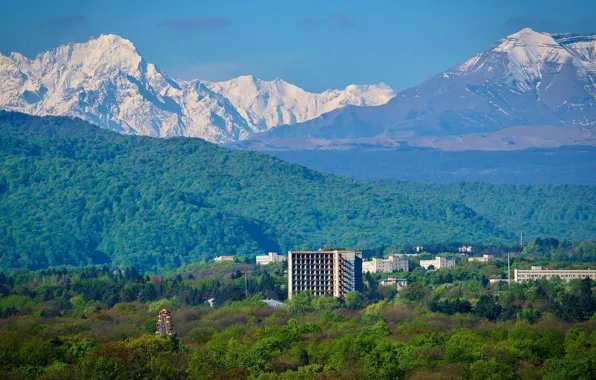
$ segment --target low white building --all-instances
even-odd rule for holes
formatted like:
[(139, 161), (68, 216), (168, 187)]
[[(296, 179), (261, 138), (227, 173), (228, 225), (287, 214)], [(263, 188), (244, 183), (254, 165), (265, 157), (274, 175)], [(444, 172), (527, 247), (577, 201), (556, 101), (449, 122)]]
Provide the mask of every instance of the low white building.
[(472, 246), (462, 246), (458, 248), (458, 252), (461, 253), (472, 253), (474, 249), (473, 248)]
[(362, 272), (364, 273), (368, 272), (373, 273), (390, 273), (396, 271), (403, 271), (408, 272), (409, 270), (407, 257), (404, 255), (399, 255), (395, 254), (385, 259), (375, 258), (369, 261), (364, 261), (362, 264)]
[(234, 260), (234, 256), (221, 256), (217, 257), (213, 260), (216, 262), (230, 261), (233, 262)]
[(424, 247), (420, 245), (417, 245), (412, 248), (416, 253), (420, 253), (423, 252), (424, 248)]
[(287, 261), (287, 257), (282, 255), (280, 255), (275, 252), (269, 252), (268, 255), (264, 255), (256, 256), (256, 264), (259, 265), (267, 265), (271, 263), (278, 263), (282, 262)]
[(398, 291), (401, 291), (407, 284), (407, 280), (405, 279), (388, 278), (388, 279), (381, 280), (379, 281), (379, 285), (385, 287), (390, 287), (388, 286), (396, 287)]
[(490, 255), (484, 255), (481, 257), (469, 257), (468, 260), (469, 262), (473, 261), (485, 263), (488, 263), (489, 261), (494, 259), (494, 257)]
[(420, 260), (420, 266), (425, 269), (427, 269), (432, 266), (435, 270), (436, 269), (451, 267), (455, 267), (455, 260), (452, 259), (448, 259), (444, 257), (436, 256), (435, 259), (431, 260)]
[(265, 300), (261, 300), (265, 303), (270, 307), (275, 308), (283, 307), (283, 303), (277, 300), (271, 299), (263, 299)]
[(596, 270), (555, 270), (543, 269), (539, 266), (534, 266), (529, 270), (522, 270), (514, 269), (514, 282), (521, 282), (529, 280), (535, 280), (545, 277), (543, 278), (549, 279), (553, 277), (558, 277), (565, 281), (569, 281), (573, 279), (582, 279), (588, 277), (596, 281)]
[(504, 282), (502, 283), (507, 283), (510, 281), (507, 279), (490, 279), (489, 282), (492, 286), (494, 284)]

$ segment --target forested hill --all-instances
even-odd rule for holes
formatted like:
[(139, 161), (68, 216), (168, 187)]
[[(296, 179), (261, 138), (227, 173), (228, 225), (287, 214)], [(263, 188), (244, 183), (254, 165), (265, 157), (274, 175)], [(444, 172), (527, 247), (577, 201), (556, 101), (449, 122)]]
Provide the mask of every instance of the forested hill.
[[(502, 242), (516, 239), (514, 230), (507, 225), (507, 215), (495, 215), (488, 210), (482, 216), (463, 203), (470, 199), (491, 199), (490, 188), (471, 188), (466, 197), (445, 196), (433, 188), (401, 186), (397, 184), (365, 182), (320, 173), (253, 152), (228, 150), (202, 140), (185, 138), (159, 139), (121, 135), (97, 128), (79, 120), (51, 117), (39, 117), (3, 112), (0, 116), (0, 268), (34, 268), (63, 264), (83, 265), (97, 263), (132, 266), (147, 270), (160, 270), (224, 254), (250, 255), (305, 247), (314, 248), (324, 244), (354, 247), (403, 246), (408, 244), (456, 241), (474, 243)], [(596, 222), (593, 203), (594, 187), (570, 187), (557, 195), (560, 202), (571, 202), (585, 212), (579, 217), (562, 215), (556, 231), (559, 238), (592, 238)], [(531, 202), (532, 191), (511, 187), (504, 190), (514, 192), (511, 208)], [(527, 235), (550, 234), (549, 230), (534, 230)]]
[[(388, 187), (404, 193), (422, 193), (428, 196), (439, 196), (452, 201), (462, 202), (482, 215), (494, 222), (497, 227), (523, 235), (533, 240), (540, 236), (556, 236), (572, 240), (596, 240), (596, 186), (574, 185), (504, 185), (478, 182), (439, 184), (385, 181)], [(586, 170), (586, 175), (596, 175)]]

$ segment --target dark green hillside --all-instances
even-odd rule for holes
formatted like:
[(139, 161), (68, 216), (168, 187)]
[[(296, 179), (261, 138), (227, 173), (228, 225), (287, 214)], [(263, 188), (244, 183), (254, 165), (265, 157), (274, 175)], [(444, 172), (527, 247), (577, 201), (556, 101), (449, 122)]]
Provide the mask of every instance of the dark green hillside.
[(489, 240), (501, 239), (503, 235), (488, 222), (461, 204), (439, 202), (417, 196), (406, 196), (365, 183), (319, 173), (255, 153), (230, 151), (198, 139), (158, 139), (122, 136), (68, 118), (39, 118), (4, 112), (1, 116), (0, 234), (2, 249), (1, 266), (37, 268), (50, 265), (99, 263), (108, 261), (152, 269), (166, 268), (219, 255), (232, 253), (248, 255), (273, 250), (318, 246), (325, 243), (353, 246), (396, 245), (405, 241), (458, 239)]
[[(390, 182), (389, 187), (400, 192), (411, 193), (421, 193), (431, 197), (442, 197), (463, 203), (485, 217), (495, 222), (496, 226), (519, 234), (521, 230), (526, 237), (533, 240), (539, 236), (555, 236), (572, 240), (596, 239), (596, 187), (581, 185), (501, 185), (475, 182), (471, 183), (427, 184), (408, 182)], [(586, 175), (596, 175), (587, 171)]]
[[(51, 117), (39, 118), (16, 113), (0, 113), (0, 268), (41, 268), (49, 265), (111, 262), (115, 265), (133, 265), (141, 269), (159, 270), (223, 254), (255, 255), (270, 250), (284, 250), (305, 247), (313, 248), (325, 244), (360, 247), (412, 244), (422, 242), (464, 241), (474, 243), (486, 243), (516, 239), (502, 219), (495, 219), (501, 227), (496, 227), (491, 219), (480, 215), (459, 201), (448, 201), (434, 191), (403, 189), (324, 174), (253, 152), (227, 150), (199, 139), (176, 138), (167, 140), (120, 135), (100, 129), (78, 120)], [(591, 212), (587, 219), (561, 225), (561, 238), (571, 236), (592, 237), (596, 218)], [(579, 207), (592, 209), (588, 198), (578, 198), (574, 200)], [(479, 189), (478, 198), (491, 197), (486, 189)], [(519, 203), (532, 194), (519, 192)]]

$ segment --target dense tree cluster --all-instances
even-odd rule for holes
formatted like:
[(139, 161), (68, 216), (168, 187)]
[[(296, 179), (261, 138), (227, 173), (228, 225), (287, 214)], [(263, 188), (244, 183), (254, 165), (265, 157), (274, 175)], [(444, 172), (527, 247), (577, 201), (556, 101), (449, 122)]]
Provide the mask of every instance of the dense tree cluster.
[(253, 152), (227, 150), (199, 139), (160, 139), (120, 135), (94, 127), (79, 120), (51, 117), (39, 118), (16, 113), (0, 112), (0, 269), (19, 268), (40, 269), (52, 266), (105, 264), (131, 267), (158, 272), (227, 254), (252, 256), (270, 251), (320, 247), (324, 244), (362, 248), (378, 246), (408, 247), (422, 242), (439, 249), (441, 241), (492, 244), (517, 240), (517, 230), (523, 229), (527, 236), (550, 235), (575, 240), (594, 238), (596, 231), (595, 189), (583, 186), (502, 186), (478, 184), (440, 185), (359, 181), (320, 173)]
[[(327, 296), (316, 297), (308, 291), (297, 294), (282, 307), (269, 307), (260, 300), (283, 295), (285, 278), (282, 264), (262, 268), (244, 263), (200, 264), (158, 276), (147, 276), (132, 268), (109, 269), (101, 266), (81, 269), (53, 268), (32, 272), (0, 273), (0, 309), (4, 312), (11, 306), (13, 312), (0, 318), (0, 371), (7, 379), (98, 379), (158, 378), (163, 379), (425, 379), (432, 378), (497, 379), (590, 379), (596, 371), (596, 289), (590, 278), (566, 283), (557, 279), (532, 281), (520, 284), (490, 286), (481, 280), (491, 273), (502, 274), (502, 264), (498, 262), (486, 265), (470, 263), (457, 268), (401, 273), (411, 281), (401, 292), (378, 286), (381, 274), (366, 275), (364, 292), (350, 292), (343, 300)], [(172, 312), (176, 335), (168, 337), (154, 336), (156, 313), (164, 306)], [(217, 303), (212, 308), (201, 300), (215, 295)], [(249, 298), (245, 297), (245, 272)]]
[[(268, 298), (284, 300), (287, 296), (281, 286), (286, 282), (279, 267), (277, 271), (253, 270), (246, 279), (237, 277), (234, 273), (226, 278), (213, 275), (207, 268), (201, 271), (202, 278), (196, 278), (192, 271), (169, 276), (142, 276), (135, 268), (128, 268), (111, 270), (106, 266), (72, 270), (61, 268), (52, 268), (34, 273), (20, 274), (10, 276), (0, 273), (0, 316), (7, 317), (13, 315), (25, 314), (36, 310), (40, 317), (66, 315), (74, 313), (84, 318), (102, 309), (111, 308), (120, 303), (140, 302), (144, 304), (161, 303), (191, 307), (202, 305), (210, 298), (221, 304), (230, 301), (243, 299), (247, 293)], [(194, 272), (205, 266), (194, 266)]]
[[(418, 192), (430, 195), (440, 196), (450, 200), (462, 202), (479, 214), (488, 217), (498, 227), (515, 232), (517, 236), (522, 232), (526, 238), (534, 239), (539, 235), (556, 236), (570, 240), (578, 240), (593, 239), (596, 235), (596, 223), (583, 224), (596, 218), (596, 194), (594, 186), (563, 185), (502, 185), (476, 182), (441, 184), (426, 184), (410, 182), (403, 182), (385, 181), (386, 186), (405, 192)], [(571, 225), (584, 227), (569, 229)]]

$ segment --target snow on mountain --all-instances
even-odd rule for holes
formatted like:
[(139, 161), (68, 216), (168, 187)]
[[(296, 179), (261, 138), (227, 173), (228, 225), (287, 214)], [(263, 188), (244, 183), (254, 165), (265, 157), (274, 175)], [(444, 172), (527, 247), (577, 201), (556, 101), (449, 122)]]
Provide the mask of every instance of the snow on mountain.
[(351, 85), (344, 90), (328, 90), (320, 94), (308, 92), (294, 85), (279, 79), (268, 81), (261, 80), (252, 76), (243, 76), (223, 82), (204, 82), (209, 89), (226, 97), (242, 116), (246, 120), (259, 131), (266, 130), (279, 125), (299, 123), (313, 119), (322, 114), (347, 105), (366, 106), (377, 106), (385, 103), (395, 96), (395, 92), (388, 86), (383, 84), (363, 86)]
[(104, 35), (84, 43), (72, 43), (40, 54), (32, 60), (15, 52), (7, 56), (0, 55), (0, 108), (37, 115), (61, 115), (79, 117), (102, 127), (123, 133), (164, 137), (177, 136), (200, 137), (213, 142), (221, 143), (244, 139), (254, 132), (267, 130), (282, 124), (307, 121), (344, 105), (370, 106), (384, 104), (396, 94), (385, 84), (369, 86), (349, 86), (344, 90), (328, 90), (320, 94), (311, 93), (278, 79), (269, 82), (250, 77), (241, 77), (224, 82), (174, 81), (154, 65), (145, 61), (130, 41), (115, 35)]
[(317, 142), (318, 146), (325, 147), (321, 140), (336, 141), (336, 146), (352, 146), (367, 139), (374, 139), (377, 147), (384, 140), (387, 146), (395, 146), (397, 142), (413, 141), (421, 136), (438, 139), (448, 136), (496, 132), (508, 128), (523, 126), (533, 126), (538, 136), (544, 126), (590, 128), (596, 127), (596, 35), (554, 34), (536, 32), (530, 29), (524, 29), (498, 41), (487, 50), (444, 72), (432, 76), (419, 85), (401, 92), (387, 103), (378, 107), (361, 108), (349, 106), (335, 110), (310, 121), (295, 125), (278, 127), (264, 133), (251, 136), (249, 141), (238, 145), (245, 147), (262, 146), (296, 149)]
[(596, 44), (596, 36), (582, 36), (578, 39), (572, 35), (560, 35), (536, 32), (530, 29), (526, 28), (499, 41), (490, 49), (457, 66), (455, 70), (455, 74), (470, 74), (485, 69), (489, 70), (499, 68), (499, 62), (504, 59), (507, 63), (505, 81), (507, 85), (518, 90), (526, 92), (535, 91), (545, 75), (559, 71), (567, 65), (571, 65), (581, 71), (596, 72), (596, 61), (594, 51)]

